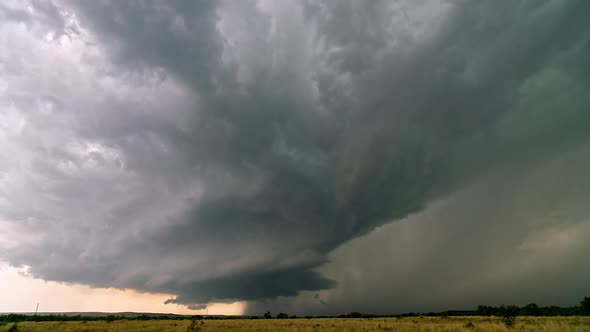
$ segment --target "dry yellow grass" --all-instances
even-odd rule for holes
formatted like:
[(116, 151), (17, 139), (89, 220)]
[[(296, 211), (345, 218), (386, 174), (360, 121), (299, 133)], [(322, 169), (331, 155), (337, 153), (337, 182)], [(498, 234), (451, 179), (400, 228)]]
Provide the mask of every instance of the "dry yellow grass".
[[(454, 331), (472, 331), (489, 332), (512, 331), (551, 332), (556, 331), (590, 331), (590, 317), (519, 317), (515, 327), (511, 329), (505, 327), (499, 318), (489, 317), (451, 317), (447, 318), (433, 317), (415, 317), (402, 319), (390, 318), (358, 319), (296, 319), (274, 320), (208, 320), (194, 323), (188, 320), (179, 321), (175, 320), (130, 321), (122, 320), (109, 323), (103, 321), (75, 322), (22, 322), (17, 324), (17, 331), (28, 332), (81, 332), (154, 331), (173, 332), (198, 331), (205, 332), (228, 331), (241, 332), (268, 331), (330, 332), (343, 331), (394, 331), (403, 332), (408, 331), (431, 332)], [(0, 327), (1, 332), (8, 331), (13, 324), (8, 324)]]
[[(155, 332), (186, 332), (192, 322), (185, 320), (181, 321), (177, 320), (159, 320), (141, 321), (119, 320), (108, 323), (105, 321), (92, 321), (84, 322), (80, 321), (46, 322), (21, 322), (17, 323), (17, 330), (13, 332), (23, 332), (27, 331), (34, 332), (100, 332), (111, 331), (116, 332), (121, 331), (140, 332), (138, 331)], [(2, 332), (7, 331), (11, 328), (12, 322), (0, 328)]]

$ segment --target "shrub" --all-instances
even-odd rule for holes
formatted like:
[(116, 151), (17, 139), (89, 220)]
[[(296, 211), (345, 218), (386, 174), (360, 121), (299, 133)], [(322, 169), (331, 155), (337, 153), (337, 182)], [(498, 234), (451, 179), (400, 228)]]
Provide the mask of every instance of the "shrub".
[(511, 305), (507, 305), (509, 306), (502, 306), (499, 308), (499, 312), (502, 316), (502, 320), (506, 327), (510, 328), (514, 327), (516, 320), (516, 316), (517, 316), (519, 312), (519, 308), (517, 306)]

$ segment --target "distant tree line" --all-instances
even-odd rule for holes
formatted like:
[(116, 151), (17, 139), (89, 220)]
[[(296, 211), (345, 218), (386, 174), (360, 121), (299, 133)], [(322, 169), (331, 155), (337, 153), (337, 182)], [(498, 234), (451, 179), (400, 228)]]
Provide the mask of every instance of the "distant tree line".
[[(510, 305), (504, 305), (495, 307), (487, 305), (479, 305), (476, 310), (450, 310), (439, 312), (417, 313), (410, 312), (398, 315), (378, 315), (353, 312), (337, 316), (339, 318), (367, 318), (390, 317), (441, 316), (493, 316), (502, 317), (507, 326), (510, 326), (516, 316), (579, 316), (586, 315), (590, 316), (590, 297), (585, 297), (578, 306), (569, 307), (549, 306), (539, 306), (535, 303), (531, 303), (521, 307)], [(31, 321), (35, 322), (46, 321), (104, 321), (111, 322), (117, 320), (176, 320), (229, 319), (250, 318), (254, 319), (259, 318), (256, 316), (228, 316), (170, 315), (156, 314), (148, 315), (144, 314), (138, 315), (100, 315), (86, 316), (82, 315), (44, 314), (35, 315), (29, 314), (6, 314), (0, 316), (0, 323)], [(291, 316), (285, 313), (279, 313), (276, 318), (281, 319), (292, 318), (331, 318), (331, 316), (307, 316), (303, 317)], [(269, 311), (263, 314), (263, 318), (270, 319), (274, 318)]]
[(507, 312), (511, 312), (515, 315), (520, 316), (567, 316), (586, 315), (590, 315), (590, 297), (585, 297), (578, 306), (569, 307), (549, 306), (539, 306), (535, 303), (531, 303), (521, 307), (513, 306), (502, 306), (496, 307), (484, 305), (480, 305), (477, 307), (476, 314), (484, 316), (504, 316)]
[(25, 314), (18, 314), (10, 313), (12, 314), (0, 315), (0, 322), (18, 322), (29, 321), (33, 322), (56, 321), (105, 321), (110, 322), (118, 320), (184, 320), (186, 319), (199, 320), (204, 318), (202, 316), (166, 315), (135, 315), (131, 316), (127, 315), (94, 315), (90, 316), (78, 315), (50, 314), (41, 314), (37, 315)]
[(428, 316), (491, 316), (504, 317), (527, 316), (579, 316), (590, 315), (590, 297), (585, 297), (578, 306), (567, 307), (551, 306), (539, 306), (535, 303), (531, 303), (521, 307), (513, 305), (502, 305), (497, 307), (486, 305), (479, 305), (476, 310), (450, 310), (439, 312), (417, 313), (413, 312), (396, 315), (378, 315), (355, 312), (338, 316), (340, 318), (365, 318), (388, 317), (405, 317)]
[(417, 313), (413, 312), (396, 315), (378, 315), (355, 312), (338, 316), (340, 318), (365, 318), (388, 317), (405, 317), (428, 316), (492, 316), (503, 317), (526, 316), (590, 316), (590, 297), (585, 297), (578, 306), (567, 307), (551, 306), (540, 306), (534, 303), (531, 303), (521, 307), (510, 305), (502, 305), (497, 307), (486, 305), (479, 305), (476, 310), (450, 310), (439, 312)]

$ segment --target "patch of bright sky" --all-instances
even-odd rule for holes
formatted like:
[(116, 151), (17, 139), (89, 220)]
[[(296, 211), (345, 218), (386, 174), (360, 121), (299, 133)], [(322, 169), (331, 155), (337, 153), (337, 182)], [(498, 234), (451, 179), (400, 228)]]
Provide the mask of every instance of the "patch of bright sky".
[(31, 312), (35, 311), (36, 304), (39, 303), (39, 312), (139, 312), (189, 314), (231, 315), (240, 315), (244, 312), (245, 306), (243, 302), (227, 303), (211, 303), (208, 309), (198, 310), (189, 310), (184, 306), (172, 304), (164, 304), (164, 301), (174, 296), (167, 294), (158, 294), (142, 293), (130, 290), (95, 288), (79, 285), (72, 285), (54, 282), (48, 282), (28, 276), (22, 270), (0, 263), (0, 294), (2, 294), (2, 301), (0, 301), (0, 312)]

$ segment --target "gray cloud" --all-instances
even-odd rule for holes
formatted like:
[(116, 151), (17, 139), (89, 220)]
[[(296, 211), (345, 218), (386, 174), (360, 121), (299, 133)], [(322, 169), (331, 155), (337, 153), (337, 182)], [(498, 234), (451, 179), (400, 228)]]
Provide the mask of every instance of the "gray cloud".
[[(2, 8), (2, 15), (13, 18), (2, 24), (2, 31), (12, 35), (3, 42), (13, 50), (3, 57), (1, 99), (3, 162), (0, 166), (0, 221), (10, 231), (0, 257), (15, 265), (28, 265), (33, 275), (44, 279), (176, 294), (170, 301), (197, 307), (206, 302), (268, 299), (349, 286), (350, 282), (322, 270), (337, 248), (385, 224), (426, 210), (432, 202), (444, 200), (471, 186), (492, 181), (489, 174), (501, 174), (503, 180), (527, 172), (588, 141), (587, 61), (589, 54), (586, 2), (467, 2), (307, 1), (285, 4), (266, 2), (46, 2), (36, 2), (33, 13), (17, 6)], [(493, 224), (500, 231), (505, 223), (464, 219), (455, 227), (471, 229), (476, 234)], [(354, 296), (342, 296), (340, 309), (354, 303)], [(515, 242), (539, 230), (528, 229), (516, 234)], [(37, 31), (65, 31), (68, 25), (75, 34), (55, 33), (49, 36)], [(458, 241), (454, 250), (480, 242)], [(495, 257), (494, 244), (481, 249)], [(424, 274), (428, 270), (407, 268), (408, 273)], [(523, 212), (522, 224), (535, 216)], [(432, 233), (446, 222), (431, 225)], [(493, 201), (483, 205), (492, 210)], [(48, 68), (39, 75), (36, 68)]]

